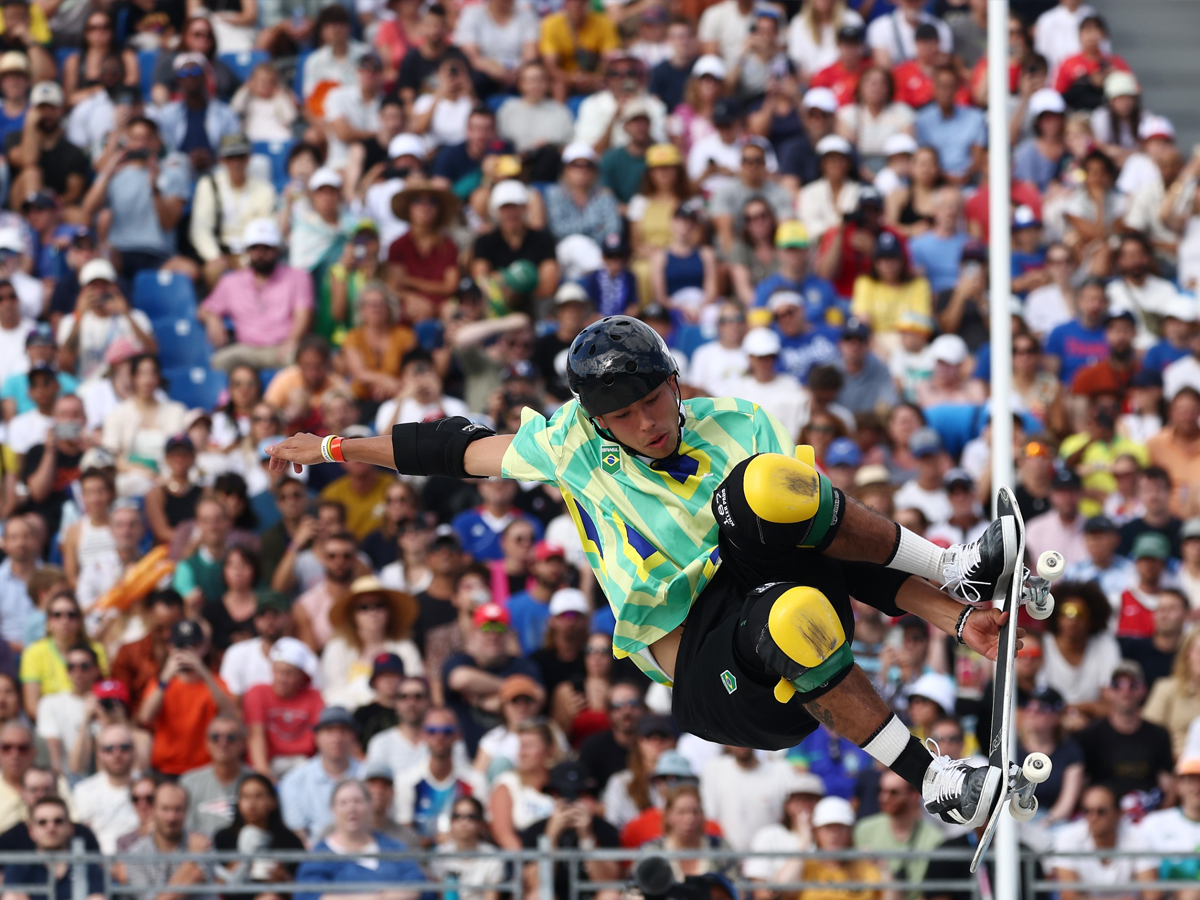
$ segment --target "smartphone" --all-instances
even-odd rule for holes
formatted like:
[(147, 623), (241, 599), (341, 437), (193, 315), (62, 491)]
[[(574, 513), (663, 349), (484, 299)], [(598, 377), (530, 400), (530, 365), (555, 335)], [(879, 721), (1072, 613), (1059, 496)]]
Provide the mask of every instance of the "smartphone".
[(149, 151), (145, 149), (136, 149), (125, 152), (125, 161), (146, 161), (149, 157)]
[(963, 277), (976, 277), (980, 275), (982, 271), (982, 265), (978, 262), (973, 261), (967, 263), (962, 266), (962, 273)]

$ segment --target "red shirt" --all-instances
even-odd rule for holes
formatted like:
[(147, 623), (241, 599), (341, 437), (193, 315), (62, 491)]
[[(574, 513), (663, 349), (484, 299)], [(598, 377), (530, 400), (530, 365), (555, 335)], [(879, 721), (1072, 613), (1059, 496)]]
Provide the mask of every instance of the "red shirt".
[(262, 724), (265, 730), (268, 758), (293, 755), (311, 756), (315, 751), (315, 739), (313, 729), (324, 706), (320, 693), (310, 685), (291, 698), (280, 698), (270, 684), (259, 684), (249, 689), (243, 697), (243, 717), (246, 725)]
[(1079, 79), (1099, 71), (1105, 61), (1114, 69), (1127, 72), (1131, 71), (1127, 63), (1118, 55), (1103, 56), (1099, 59), (1091, 59), (1082, 54), (1078, 54), (1065, 59), (1060, 66), (1055, 81), (1055, 90), (1063, 94)]
[(823, 87), (832, 90), (840, 106), (844, 106), (855, 102), (855, 97), (860, 77), (866, 66), (862, 66), (856, 71), (849, 71), (840, 60), (813, 75), (809, 87)]
[[(981, 88), (987, 77), (987, 59), (986, 55), (979, 59), (973, 68), (968, 79), (970, 92), (974, 92)], [(1019, 87), (1020, 71), (1020, 63), (1009, 63), (1009, 93), (1016, 93)]]
[[(968, 221), (978, 224), (982, 229), (982, 240), (986, 243), (989, 239), (989, 188), (984, 184), (964, 205), (965, 216)], [(1041, 220), (1042, 199), (1037, 187), (1029, 182), (1016, 181), (1012, 183), (1011, 198), (1013, 208), (1023, 205), (1030, 207), (1037, 218)]]
[(1117, 637), (1146, 638), (1152, 637), (1154, 633), (1154, 618), (1153, 611), (1144, 606), (1136, 594), (1130, 590), (1125, 590), (1120, 597), (1121, 604), (1117, 632)]
[(389, 249), (387, 261), (392, 264), (403, 265), (405, 275), (440, 282), (444, 280), (447, 269), (457, 268), (458, 252), (456, 245), (450, 238), (444, 237), (427, 256), (421, 254), (410, 231), (392, 243)]
[[(833, 282), (838, 296), (848, 298), (853, 297), (853, 288), (855, 279), (870, 272), (872, 260), (871, 254), (863, 253), (852, 248), (851, 241), (859, 226), (851, 223), (846, 225), (844, 230), (842, 260)], [(823, 235), (819, 247), (819, 254), (823, 255), (835, 239), (838, 229), (832, 227)], [(890, 227), (884, 226), (883, 230), (891, 233), (897, 238), (907, 255), (907, 242), (903, 235)]]
[[(645, 810), (636, 818), (627, 823), (620, 833), (621, 846), (627, 848), (638, 848), (648, 841), (662, 837), (662, 821), (663, 813), (662, 809), (652, 806)], [(705, 820), (705, 834), (714, 837), (722, 837), (722, 832), (719, 824), (712, 820)]]
[[(920, 66), (916, 59), (897, 64), (893, 69), (892, 73), (895, 85), (895, 101), (904, 103), (917, 110), (934, 100), (934, 84), (932, 70), (927, 71)], [(961, 105), (972, 105), (972, 97), (967, 85), (962, 85), (956, 93), (955, 102)]]
[[(218, 712), (217, 705), (204, 681), (185, 682), (175, 677), (167, 685), (158, 715), (151, 724), (154, 738), (152, 749), (151, 764), (154, 769), (169, 775), (178, 775), (211, 762), (206, 742), (208, 725)], [(228, 692), (224, 682), (213, 676), (221, 690)]]

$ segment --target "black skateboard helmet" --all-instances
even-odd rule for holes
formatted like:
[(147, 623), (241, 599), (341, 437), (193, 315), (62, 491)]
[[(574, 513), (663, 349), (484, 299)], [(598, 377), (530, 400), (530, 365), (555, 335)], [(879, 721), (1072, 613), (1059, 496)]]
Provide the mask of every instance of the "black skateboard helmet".
[(589, 417), (602, 416), (623, 408), (645, 397), (678, 371), (677, 365), (663, 339), (647, 324), (630, 316), (619, 315), (607, 317), (586, 327), (572, 342), (568, 352), (567, 369), (568, 385)]

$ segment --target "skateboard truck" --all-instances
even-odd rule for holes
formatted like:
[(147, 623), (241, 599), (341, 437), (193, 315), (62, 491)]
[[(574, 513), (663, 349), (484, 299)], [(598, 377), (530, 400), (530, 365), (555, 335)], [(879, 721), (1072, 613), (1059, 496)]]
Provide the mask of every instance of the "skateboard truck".
[(1050, 583), (1062, 575), (1066, 564), (1059, 551), (1047, 550), (1040, 555), (1036, 568), (1037, 575), (1032, 574), (1025, 568), (1021, 592), (1020, 603), (1027, 606), (1030, 616), (1036, 620), (1044, 620), (1052, 614), (1054, 609), (1054, 599), (1050, 591)]
[(1010, 800), (1009, 807), (1010, 814), (1018, 822), (1030, 821), (1038, 811), (1038, 801), (1034, 793), (1036, 785), (1042, 783), (1048, 779), (1052, 771), (1052, 762), (1046, 754), (1039, 752), (1034, 752), (1027, 755), (1022, 766), (1018, 767), (1015, 762), (1010, 764), (1009, 785)]

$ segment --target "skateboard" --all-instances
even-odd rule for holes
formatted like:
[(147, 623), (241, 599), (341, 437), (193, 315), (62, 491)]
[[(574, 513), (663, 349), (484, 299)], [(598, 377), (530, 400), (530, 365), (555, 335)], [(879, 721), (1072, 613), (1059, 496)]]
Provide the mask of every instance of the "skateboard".
[(1051, 773), (1051, 760), (1040, 752), (1030, 753), (1019, 767), (1010, 757), (1013, 723), (1013, 662), (1016, 656), (1018, 607), (1026, 605), (1033, 619), (1045, 619), (1053, 612), (1054, 601), (1049, 589), (1050, 582), (1061, 575), (1065, 567), (1063, 556), (1056, 551), (1045, 551), (1038, 560), (1036, 576), (1024, 567), (1025, 545), (1025, 527), (1015, 496), (1009, 488), (1002, 486), (997, 491), (996, 516), (1010, 516), (1014, 519), (1018, 540), (1017, 565), (1013, 574), (1001, 579), (996, 586), (993, 601), (997, 608), (1010, 613), (1008, 621), (1000, 630), (994, 685), (989, 763), (1005, 774), (1003, 789), (997, 793), (969, 870), (975, 872), (993, 837), (1006, 800), (1012, 817), (1018, 821), (1028, 821), (1037, 813), (1038, 805), (1034, 792), (1036, 785), (1045, 781)]

